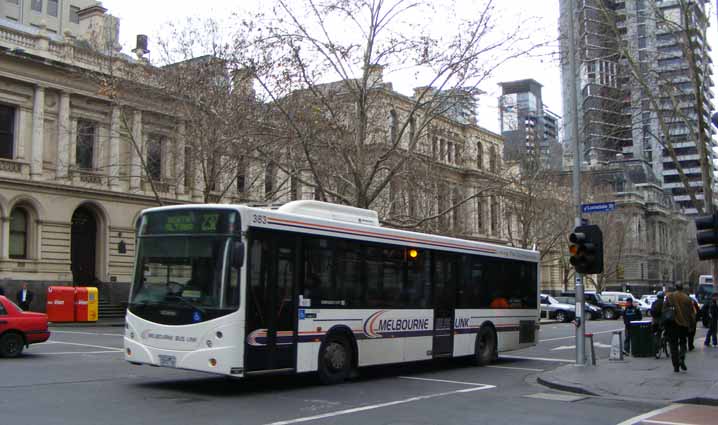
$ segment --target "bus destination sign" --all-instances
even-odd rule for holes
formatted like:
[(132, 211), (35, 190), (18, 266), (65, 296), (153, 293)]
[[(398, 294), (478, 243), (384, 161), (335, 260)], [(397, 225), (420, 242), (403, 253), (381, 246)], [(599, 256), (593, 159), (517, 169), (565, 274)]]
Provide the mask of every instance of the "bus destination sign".
[(236, 212), (230, 211), (206, 210), (184, 210), (182, 211), (167, 211), (148, 213), (145, 218), (142, 234), (186, 234), (209, 233), (229, 233), (233, 231), (237, 217)]

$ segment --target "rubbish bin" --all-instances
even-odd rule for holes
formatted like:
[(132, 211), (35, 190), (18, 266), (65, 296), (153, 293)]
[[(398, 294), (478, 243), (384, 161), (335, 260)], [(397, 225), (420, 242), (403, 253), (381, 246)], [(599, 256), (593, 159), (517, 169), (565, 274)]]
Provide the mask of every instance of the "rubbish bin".
[(79, 322), (97, 321), (98, 315), (98, 305), (97, 288), (91, 287), (76, 287), (75, 304), (75, 320)]
[(75, 287), (52, 286), (48, 288), (46, 310), (48, 317), (48, 321), (53, 322), (74, 322), (74, 311)]
[(631, 354), (635, 357), (649, 357), (654, 355), (653, 350), (653, 345), (652, 323), (649, 319), (642, 321), (630, 321)]

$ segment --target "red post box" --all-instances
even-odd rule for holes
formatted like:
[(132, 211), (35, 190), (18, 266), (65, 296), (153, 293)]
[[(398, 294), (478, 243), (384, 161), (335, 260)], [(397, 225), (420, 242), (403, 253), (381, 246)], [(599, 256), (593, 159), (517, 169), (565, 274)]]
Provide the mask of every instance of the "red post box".
[(88, 317), (88, 292), (87, 287), (76, 287), (75, 296), (75, 307), (75, 320), (79, 322), (82, 321), (82, 322), (87, 321)]
[(75, 287), (56, 286), (52, 286), (48, 288), (46, 309), (48, 317), (48, 321), (53, 322), (72, 322), (75, 320), (74, 313)]

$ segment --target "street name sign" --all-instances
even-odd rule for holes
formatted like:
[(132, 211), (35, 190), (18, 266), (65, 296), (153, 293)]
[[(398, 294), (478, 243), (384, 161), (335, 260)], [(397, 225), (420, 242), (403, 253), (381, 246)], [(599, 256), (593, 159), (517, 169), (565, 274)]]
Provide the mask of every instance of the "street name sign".
[(585, 213), (606, 212), (610, 212), (615, 210), (615, 202), (608, 202), (604, 203), (582, 204), (582, 212)]

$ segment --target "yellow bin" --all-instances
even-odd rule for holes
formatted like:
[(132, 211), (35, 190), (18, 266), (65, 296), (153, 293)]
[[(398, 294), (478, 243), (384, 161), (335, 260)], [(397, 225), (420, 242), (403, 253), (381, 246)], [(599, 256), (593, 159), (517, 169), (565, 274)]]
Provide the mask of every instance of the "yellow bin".
[(77, 287), (75, 290), (75, 320), (79, 322), (94, 322), (98, 320), (98, 292), (97, 288), (91, 287)]

